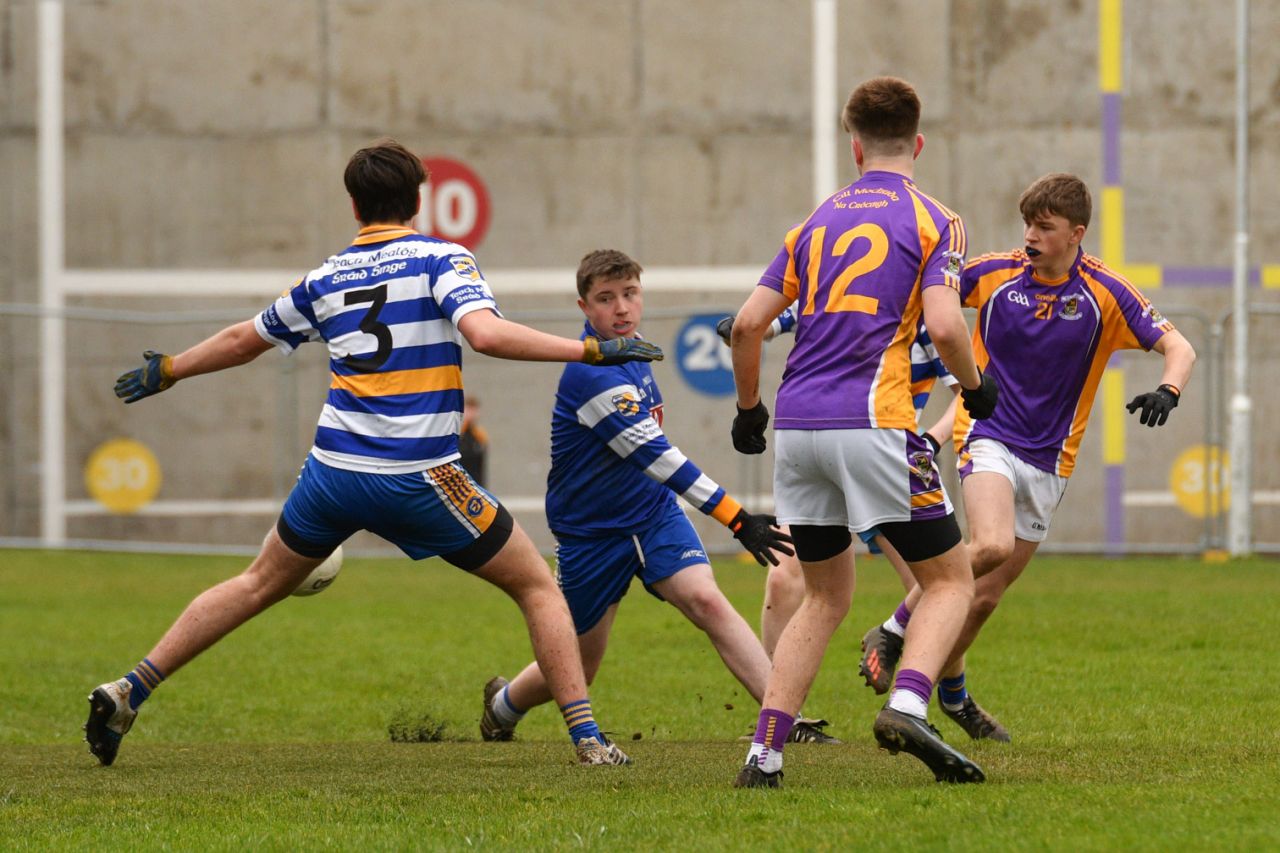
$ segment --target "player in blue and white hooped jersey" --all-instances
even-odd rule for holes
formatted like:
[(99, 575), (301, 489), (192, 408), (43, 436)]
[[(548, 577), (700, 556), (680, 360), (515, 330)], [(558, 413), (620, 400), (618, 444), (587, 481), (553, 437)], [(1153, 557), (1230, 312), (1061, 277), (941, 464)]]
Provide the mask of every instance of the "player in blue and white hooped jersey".
[(306, 341), (325, 342), (330, 354), (331, 383), (312, 448), (280, 517), (247, 571), (200, 594), (132, 672), (93, 691), (85, 738), (101, 763), (110, 765), (142, 702), (159, 683), (238, 626), (285, 597), (346, 538), (361, 528), (379, 534), (416, 560), (437, 555), (506, 591), (526, 614), (535, 655), (545, 664), (581, 764), (623, 764), (629, 759), (602, 735), (592, 713), (568, 607), (531, 541), (494, 496), (476, 484), (458, 464), (458, 432), (462, 417), (461, 340), (487, 355), (537, 361), (583, 361), (602, 366), (661, 357), (661, 350), (641, 341), (558, 338), (503, 319), (472, 255), (462, 246), (422, 236), (409, 227), (420, 206), (419, 187), (426, 177), (420, 160), (397, 142), (385, 139), (352, 155), (343, 177), (361, 228), (352, 245), (310, 273), (257, 317), (231, 326), (175, 357), (147, 351), (144, 365), (119, 377), (115, 393), (129, 404), (164, 390), (179, 380), (247, 363), (275, 346), (289, 354)]
[[(590, 372), (567, 364), (558, 387), (552, 418), (552, 461), (545, 504), (549, 525), (557, 540), (558, 578), (572, 612), (589, 684), (601, 664), (618, 605), (635, 577), (655, 596), (674, 605), (709, 638), (732, 673), (758, 702), (768, 677), (769, 660), (752, 629), (718, 589), (702, 542), (677, 502), (677, 496), (728, 527), (759, 563), (776, 562), (774, 551), (789, 555), (789, 538), (775, 530), (772, 516), (752, 515), (668, 441), (662, 429), (663, 400), (648, 365), (633, 363)], [(620, 251), (596, 251), (583, 258), (577, 274), (579, 305), (587, 319), (583, 337), (636, 338), (643, 313), (641, 266)], [(509, 684), (498, 676), (487, 684), (481, 730), (485, 740), (508, 740), (525, 712), (551, 698), (541, 666), (533, 661)]]

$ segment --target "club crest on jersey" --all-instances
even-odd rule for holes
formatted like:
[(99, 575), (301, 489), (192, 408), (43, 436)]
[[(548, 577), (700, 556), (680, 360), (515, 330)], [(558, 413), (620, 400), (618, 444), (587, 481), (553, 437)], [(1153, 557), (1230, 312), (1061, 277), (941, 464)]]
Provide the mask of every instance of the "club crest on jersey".
[(935, 476), (935, 472), (931, 455), (928, 453), (921, 451), (910, 454), (910, 458), (913, 464), (912, 469), (912, 473), (920, 480), (923, 485), (928, 486), (933, 483)]
[(961, 274), (964, 264), (964, 258), (962, 254), (954, 251), (946, 251), (943, 256), (945, 260), (943, 268), (943, 272), (945, 276), (959, 278)]
[(1143, 311), (1143, 315), (1150, 319), (1152, 326), (1158, 326), (1167, 322), (1161, 313), (1153, 304), (1149, 304)]
[(458, 275), (473, 281), (478, 280), (480, 275), (474, 259), (468, 256), (454, 256), (449, 259), (453, 268)]
[(1082, 315), (1080, 312), (1080, 304), (1083, 299), (1083, 294), (1076, 293), (1066, 296), (1062, 298), (1061, 303), (1062, 307), (1057, 316), (1063, 319), (1072, 321), (1082, 319)]
[(612, 396), (612, 403), (617, 410), (624, 416), (634, 416), (638, 414), (640, 409), (640, 405), (638, 399), (630, 392), (628, 391)]

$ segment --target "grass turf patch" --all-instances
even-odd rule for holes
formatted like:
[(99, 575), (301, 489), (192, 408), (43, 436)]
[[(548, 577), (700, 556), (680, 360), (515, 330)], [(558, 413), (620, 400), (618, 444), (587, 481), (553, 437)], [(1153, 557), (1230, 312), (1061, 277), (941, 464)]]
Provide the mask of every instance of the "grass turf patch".
[[(880, 703), (856, 675), (858, 641), (866, 627), (888, 614), (900, 596), (885, 561), (862, 561), (853, 610), (833, 642), (805, 710), (829, 718), (844, 746), (788, 746), (783, 791), (735, 791), (728, 786), (746, 750), (735, 738), (752, 730), (757, 709), (702, 636), (674, 610), (635, 588), (622, 605), (608, 656), (592, 693), (597, 717), (637, 762), (631, 768), (578, 768), (555, 708), (536, 708), (521, 725), (516, 744), (481, 744), (476, 729), (482, 684), (496, 672), (511, 676), (531, 658), (517, 610), (500, 592), (441, 563), (350, 559), (334, 587), (310, 599), (290, 599), (247, 625), (173, 677), (146, 703), (113, 768), (98, 768), (79, 738), (90, 688), (131, 668), (197, 592), (242, 567), (237, 558), (8, 551), (0, 557), (0, 673), (11, 692), (0, 714), (0, 847), (88, 847), (124, 837), (141, 848), (526, 847), (893, 849), (1280, 847), (1280, 736), (1274, 722), (1280, 639), (1272, 629), (1280, 579), (1275, 563), (1259, 560), (1211, 566), (1188, 560), (1038, 558), (1010, 593), (970, 656), (969, 684), (976, 697), (1011, 729), (1013, 744), (973, 743), (935, 711), (943, 735), (985, 767), (986, 786), (940, 787), (914, 759), (876, 751), (869, 726)], [(755, 566), (723, 560), (716, 573), (733, 602), (755, 623), (764, 579)], [(446, 743), (389, 743), (388, 728), (396, 723), (441, 725)]]

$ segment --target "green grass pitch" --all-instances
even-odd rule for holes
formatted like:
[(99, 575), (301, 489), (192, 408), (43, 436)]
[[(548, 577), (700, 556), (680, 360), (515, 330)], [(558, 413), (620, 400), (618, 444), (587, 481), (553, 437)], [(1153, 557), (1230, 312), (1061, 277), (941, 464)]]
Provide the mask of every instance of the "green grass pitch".
[[(537, 708), (522, 724), (516, 744), (483, 744), (476, 729), (482, 683), (494, 673), (511, 675), (531, 657), (517, 610), (501, 593), (436, 561), (349, 559), (335, 586), (314, 598), (288, 600), (246, 626), (165, 683), (143, 709), (113, 768), (99, 768), (80, 739), (89, 690), (133, 666), (194, 594), (242, 566), (240, 558), (0, 551), (0, 849), (177, 848), (185, 849), (474, 848), (949, 850), (1275, 849), (1280, 846), (1280, 564), (1259, 559), (1212, 566), (1193, 560), (1040, 558), (1013, 589), (970, 657), (969, 682), (975, 696), (1011, 729), (1013, 744), (973, 743), (935, 711), (942, 733), (983, 765), (990, 782), (981, 786), (942, 787), (913, 759), (877, 751), (869, 729), (880, 700), (856, 676), (858, 638), (897, 601), (896, 580), (884, 560), (862, 561), (853, 610), (832, 644), (805, 711), (829, 718), (844, 746), (789, 746), (783, 791), (735, 791), (729, 785), (746, 751), (736, 738), (751, 731), (757, 710), (700, 634), (636, 585), (623, 605), (593, 699), (597, 717), (636, 761), (631, 768), (578, 768), (555, 709)], [(754, 564), (718, 561), (720, 584), (755, 625), (765, 576)], [(445, 726), (443, 743), (390, 743), (388, 724), (422, 716)]]

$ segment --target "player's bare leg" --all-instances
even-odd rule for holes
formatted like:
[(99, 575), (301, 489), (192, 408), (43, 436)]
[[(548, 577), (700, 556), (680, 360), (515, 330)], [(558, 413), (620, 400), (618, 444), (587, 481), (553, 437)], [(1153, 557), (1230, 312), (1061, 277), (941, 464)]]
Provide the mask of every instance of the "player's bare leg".
[(738, 787), (777, 787), (781, 782), (782, 748), (817, 673), (831, 637), (847, 613), (851, 603), (855, 583), (853, 549), (847, 546), (842, 552), (826, 560), (802, 563), (806, 587), (800, 606), (785, 627), (774, 651), (772, 668), (762, 702), (762, 708), (755, 736), (745, 764), (734, 783)]
[(302, 556), (283, 544), (273, 526), (268, 534), (259, 554), (245, 571), (203, 592), (191, 602), (138, 667), (120, 680), (101, 685), (89, 696), (90, 712), (84, 729), (91, 752), (106, 766), (114, 761), (121, 739), (131, 728), (139, 705), (159, 683), (246, 621), (289, 595), (323, 559)]
[(761, 702), (772, 664), (760, 641), (741, 614), (733, 607), (716, 584), (710, 564), (700, 564), (688, 567), (654, 584), (655, 590), (667, 601), (677, 608), (696, 626), (705, 632), (726, 666), (757, 702)]
[[(975, 579), (992, 570), (1012, 554), (1014, 542), (1014, 500), (1012, 483), (1003, 475), (991, 472), (975, 472), (965, 478), (963, 484), (970, 534), (969, 559)], [(867, 631), (862, 642), (862, 656), (858, 670), (878, 695), (889, 691), (901, 655), (907, 626), (913, 619), (923, 591), (918, 584), (914, 584), (893, 615)]]
[(523, 613), (538, 667), (547, 684), (547, 688), (564, 716), (582, 764), (626, 764), (630, 760), (599, 731), (591, 710), (577, 637), (568, 605), (544, 561), (520, 526), (516, 524), (509, 540), (491, 560), (474, 573), (480, 577), (493, 583), (513, 598)]
[(772, 658), (779, 638), (791, 617), (799, 607), (804, 596), (805, 584), (803, 572), (799, 560), (793, 556), (779, 555), (779, 565), (769, 567), (761, 616), (760, 641), (767, 655)]
[(924, 762), (940, 782), (981, 782), (985, 778), (980, 768), (963, 755), (945, 744), (927, 721), (927, 709), (935, 681), (948, 658), (972, 603), (974, 584), (965, 544), (960, 541), (941, 555), (909, 563), (922, 592), (907, 629), (901, 663), (889, 701), (877, 716), (873, 730), (878, 744), (892, 753), (905, 751)]
[(876, 536), (874, 541), (894, 570), (903, 586), (905, 592), (910, 593), (917, 585), (915, 577), (909, 565), (886, 538), (881, 534)]
[[(536, 659), (527, 665), (508, 685), (508, 700), (522, 715), (532, 708), (552, 700), (552, 693)], [(577, 638), (585, 678), (588, 685), (592, 683), (602, 663), (607, 648), (608, 640), (618, 607), (617, 603), (609, 607), (597, 624)]]

